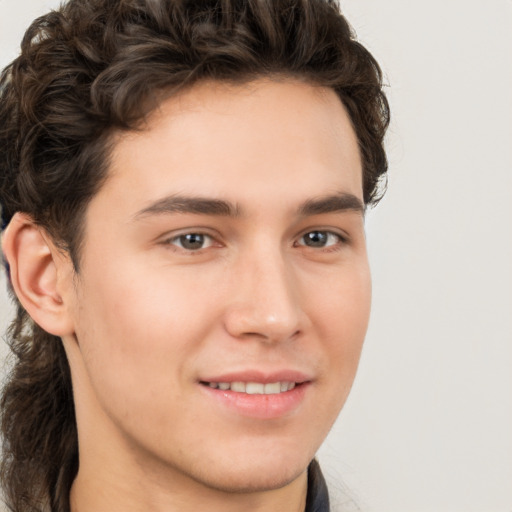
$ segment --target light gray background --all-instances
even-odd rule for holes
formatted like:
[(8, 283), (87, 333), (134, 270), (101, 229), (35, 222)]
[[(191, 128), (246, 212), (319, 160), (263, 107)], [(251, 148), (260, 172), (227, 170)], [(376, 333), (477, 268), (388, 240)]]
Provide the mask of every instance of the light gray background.
[[(373, 315), (356, 383), (344, 411), (319, 455), (334, 495), (335, 509), (345, 501), (340, 491), (343, 482), (364, 512), (512, 512), (512, 63), (512, 0), (437, 0), (425, 1), (393, 0), (342, 0), (342, 8), (364, 44), (373, 52), (386, 72), (393, 117), (388, 140), (390, 175), (388, 194), (376, 210), (369, 213), (367, 228), (374, 281)], [(58, 2), (50, 0), (0, 0), (0, 66), (16, 56), (18, 42), (30, 20)], [(6, 294), (0, 295), (0, 325), (3, 331), (10, 313)], [(3, 293), (6, 283), (2, 274), (0, 285)]]

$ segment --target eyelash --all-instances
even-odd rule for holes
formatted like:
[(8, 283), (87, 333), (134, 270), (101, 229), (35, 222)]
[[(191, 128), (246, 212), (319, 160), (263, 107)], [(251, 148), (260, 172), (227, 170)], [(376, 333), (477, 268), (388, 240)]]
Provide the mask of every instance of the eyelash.
[[(304, 233), (294, 242), (293, 246), (297, 247), (301, 246), (310, 249), (325, 252), (333, 252), (338, 250), (349, 241), (347, 237), (335, 232), (325, 229), (315, 229)], [(177, 250), (183, 251), (188, 254), (200, 254), (205, 250), (215, 245), (215, 239), (212, 235), (199, 231), (189, 231), (164, 240), (164, 245), (175, 246)], [(188, 248), (183, 245), (185, 241), (186, 237), (199, 237), (203, 240), (209, 240), (209, 245), (194, 249)], [(327, 245), (319, 246), (313, 246), (302, 243), (307, 235), (325, 236)], [(314, 242), (313, 236), (310, 236), (310, 240)]]
[[(167, 245), (175, 245), (179, 249), (184, 251), (188, 253), (198, 253), (214, 245), (215, 240), (212, 236), (205, 233), (199, 232), (194, 232), (190, 231), (192, 232), (183, 233), (168, 239), (163, 242)], [(203, 240), (207, 238), (210, 242), (207, 247), (201, 247), (197, 249), (193, 249), (184, 247), (183, 243), (187, 237), (201, 237)]]
[[(339, 250), (341, 246), (347, 243), (347, 238), (338, 233), (325, 229), (317, 229), (308, 231), (301, 235), (298, 240), (293, 246), (303, 246), (315, 250), (315, 249), (322, 250), (325, 252), (330, 252), (334, 251)], [(306, 236), (311, 235), (320, 235), (326, 237), (326, 241), (327, 245), (319, 246), (309, 246), (305, 243), (300, 243), (300, 241), (304, 240)], [(309, 240), (314, 240), (311, 236)]]

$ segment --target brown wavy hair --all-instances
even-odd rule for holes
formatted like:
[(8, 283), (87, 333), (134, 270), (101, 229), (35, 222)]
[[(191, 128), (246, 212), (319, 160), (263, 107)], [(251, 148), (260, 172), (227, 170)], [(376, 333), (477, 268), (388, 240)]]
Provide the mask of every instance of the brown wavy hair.
[[(2, 227), (6, 226), (16, 211), (24, 212), (47, 231), (61, 248), (69, 252), (77, 274), (80, 270), (80, 250), (84, 214), (88, 203), (104, 182), (108, 170), (111, 135), (114, 131), (136, 129), (142, 119), (156, 107), (162, 94), (169, 96), (204, 79), (243, 83), (256, 78), (274, 76), (295, 78), (334, 89), (347, 109), (358, 138), (363, 165), (363, 187), (365, 204), (376, 204), (383, 190), (378, 185), (388, 168), (382, 141), (389, 121), (389, 107), (382, 91), (382, 73), (372, 55), (358, 42), (334, 0), (74, 0), (32, 22), (23, 39), (20, 56), (2, 71), (0, 79), (0, 198)], [(61, 340), (39, 328), (24, 310), (10, 290), (18, 312), (6, 335), (14, 359), (1, 396), (3, 451), (0, 473), (6, 504), (13, 512), (65, 512), (69, 510), (69, 491), (78, 469), (78, 444), (70, 372)]]

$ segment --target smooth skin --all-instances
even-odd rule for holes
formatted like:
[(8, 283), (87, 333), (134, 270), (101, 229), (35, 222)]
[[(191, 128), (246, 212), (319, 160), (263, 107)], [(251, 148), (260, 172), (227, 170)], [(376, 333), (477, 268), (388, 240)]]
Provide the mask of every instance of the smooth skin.
[[(178, 95), (164, 100), (139, 131), (116, 134), (108, 179), (88, 206), (79, 273), (75, 275), (69, 257), (56, 249), (48, 235), (23, 214), (16, 214), (4, 237), (4, 250), (11, 266), (13, 284), (19, 298), (37, 323), (63, 339), (72, 372), (80, 448), (80, 469), (71, 494), (72, 512), (298, 511), (305, 509), (307, 467), (340, 412), (353, 382), (369, 318), (371, 290), (365, 238), (361, 164), (357, 140), (344, 107), (334, 91), (298, 81), (262, 79), (246, 84), (201, 83)], [(304, 376), (303, 397), (290, 409), (274, 417), (254, 417), (213, 398), (203, 383), (214, 376), (252, 372), (271, 375), (292, 371)]]

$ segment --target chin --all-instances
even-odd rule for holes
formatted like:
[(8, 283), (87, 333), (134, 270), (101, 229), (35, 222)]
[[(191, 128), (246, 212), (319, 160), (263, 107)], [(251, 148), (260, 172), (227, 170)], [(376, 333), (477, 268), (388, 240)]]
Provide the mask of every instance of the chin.
[(287, 486), (303, 474), (309, 464), (309, 461), (304, 467), (292, 469), (286, 468), (279, 470), (265, 468), (267, 470), (262, 472), (251, 470), (246, 472), (242, 471), (236, 471), (232, 474), (216, 475), (206, 474), (204, 480), (200, 478), (200, 482), (213, 490), (229, 493), (242, 494), (255, 493), (276, 490)]
[(197, 481), (210, 488), (220, 491), (232, 493), (252, 493), (275, 490), (285, 487), (303, 474), (306, 470), (314, 455), (307, 454), (303, 452), (300, 457), (285, 456), (281, 453), (267, 454), (267, 457), (258, 457), (252, 456), (242, 460), (234, 458), (230, 460), (222, 459), (208, 465), (203, 465), (195, 475), (190, 475)]

